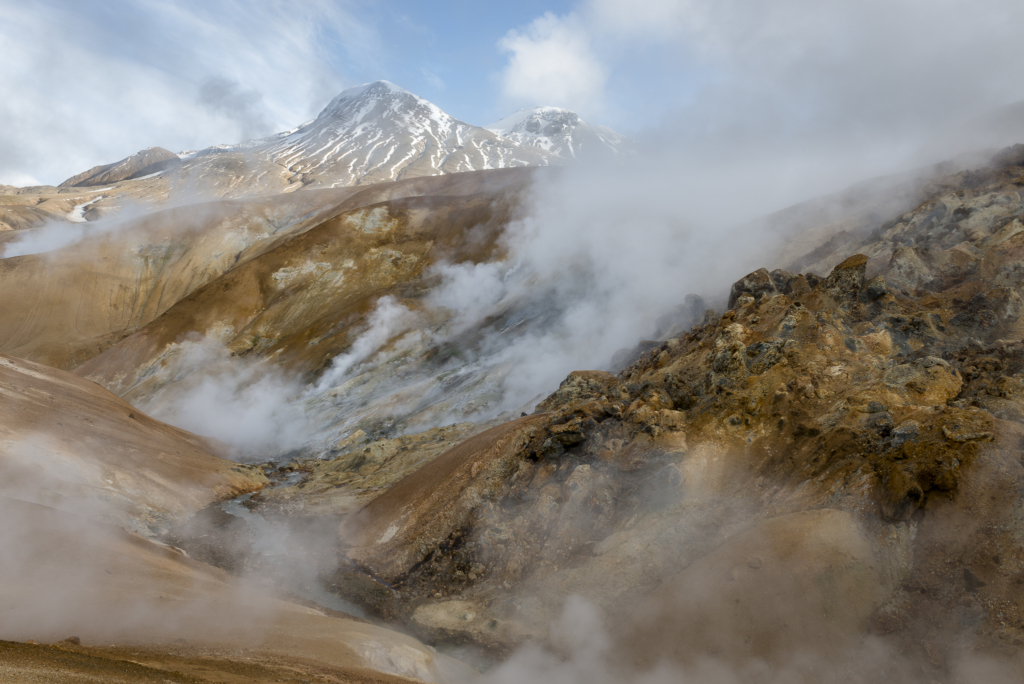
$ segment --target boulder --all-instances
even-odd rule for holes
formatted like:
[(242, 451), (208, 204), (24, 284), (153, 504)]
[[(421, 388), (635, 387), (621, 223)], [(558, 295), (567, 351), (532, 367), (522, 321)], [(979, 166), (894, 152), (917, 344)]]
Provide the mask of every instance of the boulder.
[(817, 289), (837, 301), (858, 299), (864, 288), (867, 257), (862, 254), (855, 254), (837, 265)]
[(770, 272), (766, 268), (762, 268), (749, 274), (733, 284), (729, 296), (728, 305), (730, 309), (734, 308), (738, 299), (744, 294), (749, 295), (757, 301), (766, 294), (774, 294), (778, 292), (776, 284)]

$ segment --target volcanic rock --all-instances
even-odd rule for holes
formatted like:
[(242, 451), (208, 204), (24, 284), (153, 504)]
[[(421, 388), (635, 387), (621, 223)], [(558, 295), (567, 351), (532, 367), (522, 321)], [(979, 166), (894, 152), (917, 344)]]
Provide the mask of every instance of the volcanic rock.
[[(636, 356), (618, 375), (576, 372), (529, 417), (476, 437), (426, 465), (349, 519), (342, 534), (358, 567), (384, 577), (399, 593), (361, 598), (383, 616), (409, 621), (422, 634), (467, 641), (504, 654), (523, 641), (544, 639), (566, 593), (581, 594), (621, 629), (624, 657), (654, 664), (664, 657), (690, 663), (710, 655), (785, 663), (808, 647), (822, 654), (848, 652), (873, 628), (903, 654), (924, 653), (924, 667), (945, 667), (965, 638), (995, 656), (1023, 637), (1024, 596), (1013, 587), (1021, 555), (1015, 514), (1024, 477), (1018, 449), (1024, 434), (1021, 332), (1014, 224), (1024, 212), (1024, 202), (1015, 183), (1024, 168), (1006, 167), (977, 176), (963, 172), (935, 183), (931, 198), (869, 234), (819, 248), (810, 260), (835, 264), (826, 277), (763, 268), (735, 283), (729, 311)], [(827, 251), (842, 243), (845, 255)], [(955, 618), (947, 606), (964, 606)]]

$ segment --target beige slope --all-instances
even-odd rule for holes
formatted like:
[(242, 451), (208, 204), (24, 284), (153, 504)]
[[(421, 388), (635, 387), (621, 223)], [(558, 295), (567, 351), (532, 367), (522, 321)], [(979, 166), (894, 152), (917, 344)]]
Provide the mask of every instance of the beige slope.
[(183, 299), (235, 267), (342, 212), (396, 198), (425, 195), (462, 196), (526, 182), (530, 176), (525, 169), (417, 179), (361, 188), (344, 188), (257, 199), (215, 202), (170, 209), (118, 224), (104, 223), (117, 228), (48, 253), (0, 259), (0, 288), (5, 294), (5, 305), (0, 310), (0, 352), (67, 369), (79, 365), (145, 325)]
[(144, 176), (162, 171), (180, 163), (178, 155), (159, 147), (154, 147), (143, 150), (126, 158), (114, 163), (95, 167), (72, 177), (61, 183), (59, 187), (88, 187), (103, 186), (122, 181)]
[(500, 177), (505, 188), (469, 195), (439, 194), (450, 187), (449, 177), (433, 179), (432, 195), (394, 199), (345, 212), (275, 246), (191, 294), (135, 334), (76, 369), (76, 373), (89, 378), (136, 402), (168, 381), (166, 361), (189, 332), (222, 340), (235, 355), (273, 356), (276, 364), (305, 372), (316, 370), (351, 344), (364, 319), (380, 296), (392, 293), (413, 307), (426, 288), (421, 279), (429, 267), (442, 259), (480, 261), (491, 257), (501, 230), (514, 214), (526, 174), (506, 172)]
[[(12, 232), (37, 228), (48, 223), (63, 223), (67, 221), (67, 215), (78, 204), (88, 201), (93, 193), (87, 190), (72, 194), (63, 194), (53, 187), (23, 189), (4, 186), (0, 190), (0, 255), (7, 241), (14, 239)], [(27, 193), (22, 190), (39, 191)]]
[(388, 582), (399, 582), (411, 566), (422, 560), (419, 548), (445, 542), (452, 530), (468, 527), (474, 508), (503, 486), (506, 474), (514, 469), (519, 452), (523, 450), (547, 416), (543, 414), (508, 422), (466, 439), (410, 475), (393, 485), (347, 520), (342, 535), (353, 547), (348, 552), (348, 556)]
[(186, 517), (207, 504), (262, 487), (267, 481), (260, 471), (230, 462), (215, 455), (215, 447), (203, 439), (153, 419), (97, 385), (66, 372), (0, 354), (0, 491), (138, 529)]
[(0, 259), (0, 287), (5, 293), (5, 305), (0, 312), (0, 351), (64, 368), (71, 368), (148, 322), (188, 293), (226, 271), (269, 237), (281, 231), (299, 229), (317, 218), (320, 211), (329, 211), (338, 197), (314, 197), (300, 203), (287, 198), (245, 203), (216, 203), (177, 208), (152, 214), (121, 224), (105, 224), (110, 231), (47, 253)]
[(136, 536), (68, 513), (0, 496), (0, 535), (4, 548), (0, 571), (0, 640), (51, 643), (75, 636), (82, 646), (64, 642), (56, 649), (30, 649), (0, 644), (0, 674), (4, 681), (97, 681), (160, 681), (282, 681), (301, 674), (320, 681), (401, 681), (406, 677), (438, 682), (468, 672), (467, 668), (430, 650), (414, 639), (361, 621), (334, 617), (261, 595), (255, 588), (231, 584), (226, 574)]

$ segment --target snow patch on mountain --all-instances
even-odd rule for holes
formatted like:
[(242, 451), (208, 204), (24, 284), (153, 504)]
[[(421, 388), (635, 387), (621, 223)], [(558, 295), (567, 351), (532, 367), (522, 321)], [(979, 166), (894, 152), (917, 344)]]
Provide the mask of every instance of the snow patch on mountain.
[[(377, 81), (345, 90), (334, 98), (316, 118), (297, 127), (260, 139), (174, 153), (164, 151), (165, 165), (121, 174), (131, 179), (155, 179), (157, 170), (168, 191), (227, 197), (289, 192), (305, 187), (341, 187), (443, 174), (524, 166), (546, 166), (595, 155), (620, 156), (628, 152), (629, 140), (609, 129), (589, 126), (570, 110), (553, 107), (540, 107), (521, 111), (486, 128), (470, 125), (451, 116), (434, 104), (388, 81)], [(137, 157), (155, 154), (152, 149), (121, 162), (120, 166)], [(97, 167), (89, 175), (109, 168)]]
[(581, 159), (599, 156), (619, 157), (632, 154), (632, 143), (624, 136), (607, 127), (589, 125), (573, 111), (558, 107), (540, 106), (521, 110), (486, 127), (491, 132), (521, 144), (538, 148), (567, 159)]

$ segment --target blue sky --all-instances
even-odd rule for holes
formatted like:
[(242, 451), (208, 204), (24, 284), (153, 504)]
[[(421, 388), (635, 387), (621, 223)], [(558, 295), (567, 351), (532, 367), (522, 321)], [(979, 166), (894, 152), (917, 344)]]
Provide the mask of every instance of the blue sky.
[(238, 141), (292, 127), (309, 119), (343, 88), (384, 78), (419, 94), (461, 120), (483, 126), (522, 107), (542, 104), (569, 107), (587, 120), (666, 147), (757, 140), (788, 146), (794, 136), (807, 140), (903, 138), (937, 123), (1024, 99), (1024, 56), (1012, 48), (1024, 23), (1024, 4), (1017, 0), (644, 0), (526, 0), (517, 3), (320, 0), (0, 0), (0, 93), (0, 184), (56, 183), (94, 165), (115, 161), (145, 147), (159, 145), (176, 151)]
[[(507, 114), (499, 101), (500, 87), (499, 76), (507, 60), (497, 44), (509, 30), (526, 25), (546, 12), (562, 14), (571, 11), (571, 3), (534, 1), (507, 3), (488, 3), (461, 0), (441, 4), (410, 1), (379, 3), (373, 13), (379, 31), (393, 51), (387, 50), (384, 77), (436, 103), (455, 117), (480, 125), (489, 123)], [(374, 80), (374, 74), (362, 71), (356, 80)]]
[[(34, 0), (0, 0), (0, 38), (19, 58), (0, 63), (0, 87), (16, 97), (0, 106), (0, 183), (56, 182), (91, 165), (113, 161), (150, 144), (177, 150), (239, 140), (241, 136), (271, 133), (310, 119), (337, 91), (376, 79), (388, 79), (432, 101), (457, 118), (484, 126), (522, 107), (543, 104), (573, 108), (592, 123), (606, 124), (633, 135), (685, 96), (679, 76), (686, 74), (663, 57), (628, 45), (596, 45), (580, 15), (587, 3), (531, 0), (513, 3), (383, 1), (379, 2), (316, 0), (300, 3), (271, 0), (161, 0)], [(203, 101), (203, 88), (212, 83), (228, 92), (214, 103)], [(620, 57), (632, 50), (626, 65), (598, 62), (597, 52)], [(673, 88), (653, 91), (648, 82), (658, 71)], [(530, 74), (553, 64), (562, 73)]]
[[(479, 125), (490, 123), (523, 106), (547, 105), (572, 107), (594, 122), (613, 126), (628, 134), (636, 134), (639, 129), (656, 122), (664, 109), (685, 101), (687, 85), (697, 80), (686, 69), (681, 59), (673, 60), (665, 49), (632, 50), (628, 63), (617, 69), (608, 69), (607, 84), (628, 106), (611, 107), (609, 103), (545, 101), (503, 96), (503, 73), (509, 62), (509, 50), (502, 47), (502, 41), (510, 31), (522, 32), (545, 15), (562, 18), (572, 15), (579, 3), (532, 1), (513, 3), (485, 3), (460, 0), (446, 3), (403, 2), (377, 3), (372, 13), (381, 36), (393, 37), (382, 76), (434, 102), (457, 118)], [(652, 93), (648, 87), (657, 75), (662, 86), (659, 92)], [(361, 80), (372, 80), (375, 75), (363, 71)]]

